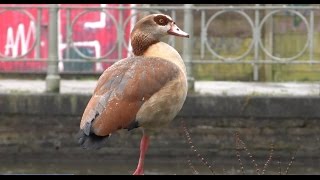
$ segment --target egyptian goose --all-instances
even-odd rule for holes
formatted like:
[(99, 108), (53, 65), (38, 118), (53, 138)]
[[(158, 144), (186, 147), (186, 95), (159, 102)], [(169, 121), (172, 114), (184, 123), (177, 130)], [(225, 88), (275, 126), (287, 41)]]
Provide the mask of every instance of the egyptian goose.
[(149, 137), (151, 133), (165, 126), (174, 119), (177, 114), (181, 109), (185, 101), (188, 87), (187, 82), (186, 67), (179, 53), (172, 47), (166, 43), (160, 41), (163, 36), (170, 35), (185, 37), (189, 37), (188, 34), (179, 29), (171, 17), (163, 14), (152, 14), (143, 18), (136, 23), (131, 34), (131, 43), (134, 56), (123, 59), (117, 62), (103, 72), (98, 81), (94, 92), (85, 109), (80, 123), (79, 142), (83, 148), (92, 148), (96, 149), (102, 147), (105, 141), (110, 135), (118, 130), (123, 129), (131, 130), (140, 127), (144, 130), (140, 146), (140, 156), (138, 164), (134, 174), (144, 174), (144, 159), (149, 143)]

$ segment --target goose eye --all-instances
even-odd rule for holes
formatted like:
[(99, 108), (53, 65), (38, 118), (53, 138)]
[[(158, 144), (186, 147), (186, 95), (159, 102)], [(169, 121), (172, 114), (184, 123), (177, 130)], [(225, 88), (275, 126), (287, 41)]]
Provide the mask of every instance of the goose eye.
[(159, 15), (155, 17), (154, 20), (155, 23), (161, 26), (163, 26), (167, 25), (169, 21), (168, 20), (165, 16), (161, 15)]

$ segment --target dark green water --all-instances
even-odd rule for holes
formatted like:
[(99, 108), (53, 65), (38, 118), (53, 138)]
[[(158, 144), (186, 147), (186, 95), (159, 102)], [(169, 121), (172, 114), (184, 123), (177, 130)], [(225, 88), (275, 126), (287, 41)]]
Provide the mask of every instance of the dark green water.
[[(136, 165), (137, 164), (129, 162), (115, 163), (116, 162), (104, 163), (72, 163), (68, 162), (60, 163), (52, 163), (40, 162), (35, 163), (30, 162), (26, 163), (2, 163), (0, 169), (0, 174), (41, 174), (52, 175), (56, 174), (73, 175), (131, 175), (135, 169)], [(145, 164), (145, 175), (194, 175), (197, 173), (186, 163), (177, 163), (173, 162), (167, 163), (162, 163), (150, 162)], [(242, 173), (239, 167), (236, 163), (234, 166), (224, 166), (214, 167), (215, 174), (237, 175), (241, 175)], [(308, 167), (298, 167), (293, 165), (289, 169), (288, 174), (320, 174), (319, 168), (317, 167), (312, 168)], [(265, 174), (271, 175), (276, 175), (280, 173), (284, 175), (287, 170), (284, 164), (280, 171), (279, 167), (271, 167), (266, 169)], [(205, 166), (201, 164), (193, 166), (200, 175), (212, 175), (212, 172)], [(249, 166), (245, 166), (244, 173), (250, 175), (257, 174), (253, 167), (248, 165)], [(260, 171), (261, 174), (261, 168)]]

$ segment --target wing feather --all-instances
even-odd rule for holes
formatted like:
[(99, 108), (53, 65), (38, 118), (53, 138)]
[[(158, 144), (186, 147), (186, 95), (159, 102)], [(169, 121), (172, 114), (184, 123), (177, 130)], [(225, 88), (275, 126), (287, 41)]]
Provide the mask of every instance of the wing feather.
[(99, 136), (106, 136), (114, 132), (119, 129), (126, 128), (135, 121), (136, 115), (141, 105), (170, 81), (179, 75), (179, 68), (174, 64), (161, 58), (155, 57), (142, 57), (138, 56), (124, 59), (116, 63), (108, 69), (106, 69), (99, 79), (93, 95), (89, 101), (82, 117), (80, 125), (80, 128), (85, 130), (85, 134), (89, 134), (88, 129), (93, 133)]

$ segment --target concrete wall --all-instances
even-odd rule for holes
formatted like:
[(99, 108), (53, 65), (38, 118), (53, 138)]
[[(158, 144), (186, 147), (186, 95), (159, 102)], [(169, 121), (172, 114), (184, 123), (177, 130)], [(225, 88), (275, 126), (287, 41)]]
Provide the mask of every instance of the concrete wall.
[[(320, 145), (319, 141), (320, 119), (320, 97), (228, 97), (193, 95), (189, 95), (183, 108), (179, 115), (169, 127), (153, 135), (146, 162), (155, 162), (176, 161), (186, 164), (188, 159), (193, 160), (195, 164), (202, 164), (196, 156), (186, 141), (185, 134), (181, 125), (183, 119), (190, 133), (193, 143), (197, 150), (211, 162), (215, 162), (215, 166), (221, 169), (223, 165), (230, 165), (239, 166), (236, 155), (234, 135), (237, 131), (249, 150), (254, 156), (257, 163), (263, 165), (269, 156), (270, 144), (274, 142), (274, 159), (281, 157), (283, 164), (288, 163), (295, 152), (295, 166), (316, 167), (320, 165), (319, 152)], [(105, 148), (97, 151), (89, 151), (81, 149), (77, 143), (76, 138), (82, 113), (91, 95), (71, 94), (0, 94), (0, 153), (2, 162), (21, 163), (33, 161), (38, 162), (101, 162), (114, 160), (119, 161), (124, 159), (135, 162), (138, 156), (141, 133), (138, 129), (128, 132), (124, 130), (112, 135)], [(252, 167), (250, 158), (242, 150), (243, 163), (248, 163), (244, 166)], [(277, 166), (275, 159), (270, 166)]]

